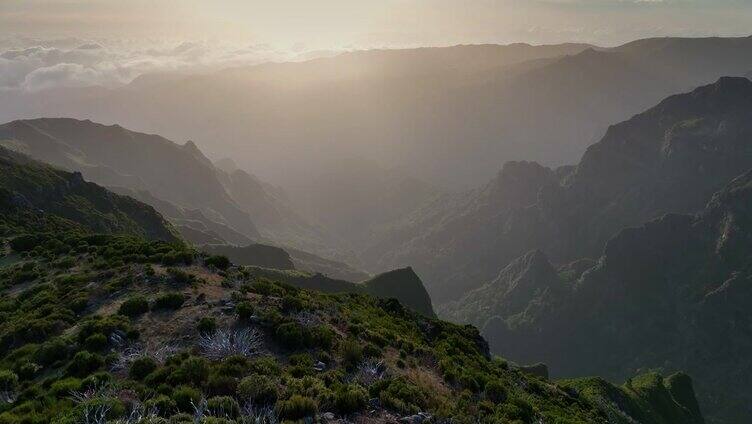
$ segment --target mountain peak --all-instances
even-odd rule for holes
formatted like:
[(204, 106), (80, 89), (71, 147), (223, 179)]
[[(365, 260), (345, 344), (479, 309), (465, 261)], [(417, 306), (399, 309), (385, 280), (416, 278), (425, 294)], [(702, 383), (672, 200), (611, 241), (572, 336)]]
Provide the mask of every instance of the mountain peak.
[(655, 113), (665, 113), (673, 110), (680, 113), (690, 112), (697, 114), (720, 114), (732, 110), (752, 107), (752, 81), (745, 77), (736, 77), (726, 76), (720, 78), (714, 83), (699, 87), (688, 93), (671, 96), (649, 111)]

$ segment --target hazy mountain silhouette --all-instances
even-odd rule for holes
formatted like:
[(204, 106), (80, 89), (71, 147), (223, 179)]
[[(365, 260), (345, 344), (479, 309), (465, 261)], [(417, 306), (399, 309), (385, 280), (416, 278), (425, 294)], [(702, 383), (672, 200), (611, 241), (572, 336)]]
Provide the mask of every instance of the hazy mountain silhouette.
[(127, 127), (162, 134), (175, 139), (195, 139), (209, 155), (226, 156), (231, 151), (235, 161), (263, 178), (288, 188), (329, 167), (330, 160), (360, 157), (376, 161), (381, 167), (409, 170), (411, 175), (441, 186), (460, 187), (475, 186), (493, 175), (501, 162), (512, 160), (535, 160), (550, 166), (576, 161), (588, 145), (600, 138), (608, 126), (652, 105), (666, 96), (717, 80), (721, 76), (743, 75), (752, 70), (752, 38), (677, 39), (679, 38), (642, 40), (609, 50), (574, 44), (553, 46), (495, 45), (354, 52), (300, 63), (277, 63), (231, 69), (206, 75), (163, 75), (152, 81), (146, 75), (123, 89), (70, 89), (12, 96), (0, 108), (0, 118), (54, 115), (64, 109), (70, 116), (89, 118), (99, 122), (116, 122)]
[(248, 237), (256, 238), (260, 235), (249, 215), (238, 206), (225, 191), (211, 162), (190, 141), (182, 146), (158, 136), (129, 131), (117, 125), (109, 126), (71, 119), (52, 119), (44, 118), (25, 121), (16, 121), (0, 126), (0, 142), (40, 160), (67, 169), (79, 171), (87, 178), (106, 186), (118, 186), (148, 191), (157, 198), (183, 206), (198, 209), (220, 222), (226, 223)]
[(723, 78), (714, 84), (699, 88), (690, 93), (670, 97), (655, 107), (627, 121), (611, 127), (603, 139), (589, 148), (577, 167), (553, 170), (532, 162), (512, 162), (505, 164), (498, 176), (482, 190), (452, 198), (454, 207), (437, 210), (428, 205), (424, 219), (418, 211), (393, 229), (393, 233), (371, 248), (368, 256), (382, 258), (373, 267), (395, 267), (411, 263), (423, 276), (435, 300), (439, 302), (460, 296), (468, 290), (489, 281), (509, 262), (532, 249), (541, 249), (556, 263), (564, 263), (583, 257), (600, 255), (605, 242), (621, 228), (638, 224), (668, 212), (692, 213), (700, 210), (711, 195), (734, 177), (752, 167), (752, 125), (752, 82), (744, 78)]

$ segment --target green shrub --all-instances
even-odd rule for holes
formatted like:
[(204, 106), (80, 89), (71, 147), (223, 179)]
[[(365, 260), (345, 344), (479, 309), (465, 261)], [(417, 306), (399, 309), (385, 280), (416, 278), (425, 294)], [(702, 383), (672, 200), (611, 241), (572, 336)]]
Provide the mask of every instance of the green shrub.
[(216, 330), (217, 326), (216, 322), (213, 318), (209, 317), (202, 317), (199, 321), (197, 326), (197, 330), (201, 333), (212, 333)]
[(321, 325), (308, 329), (307, 336), (307, 344), (311, 347), (316, 347), (329, 350), (332, 347), (334, 339), (335, 334), (331, 329), (323, 325)]
[(103, 366), (104, 362), (101, 356), (85, 351), (81, 351), (75, 354), (67, 369), (70, 374), (74, 376), (83, 377), (97, 370)]
[(219, 255), (214, 256), (207, 257), (204, 262), (206, 266), (212, 266), (221, 270), (226, 270), (230, 265), (230, 260), (225, 256)]
[(247, 358), (241, 355), (233, 355), (223, 359), (215, 369), (216, 373), (220, 375), (233, 376), (241, 376), (247, 374), (248, 362), (249, 362)]
[(30, 380), (34, 378), (38, 371), (43, 368), (37, 364), (32, 362), (27, 361), (17, 365), (14, 368), (15, 373), (18, 375), (21, 380)]
[(254, 308), (251, 303), (246, 301), (241, 301), (236, 306), (236, 312), (240, 320), (244, 321), (248, 321), (253, 316), (254, 312)]
[(508, 396), (507, 390), (503, 383), (499, 380), (491, 380), (486, 383), (485, 390), (485, 394), (487, 399), (495, 403), (501, 403), (505, 402)]
[(74, 391), (79, 391), (81, 388), (81, 381), (76, 378), (71, 377), (55, 381), (50, 387), (50, 393), (54, 396), (58, 398), (66, 398), (70, 396)]
[(335, 394), (335, 406), (340, 413), (345, 414), (349, 414), (357, 412), (365, 408), (368, 400), (368, 393), (360, 385), (344, 385), (339, 387)]
[(303, 345), (303, 330), (301, 326), (294, 322), (288, 322), (278, 326), (275, 332), (275, 339), (284, 347), (291, 349), (300, 349)]
[(295, 312), (303, 309), (303, 301), (299, 297), (287, 294), (283, 297), (282, 302), (282, 309), (287, 312)]
[(343, 365), (348, 368), (354, 368), (362, 361), (363, 357), (363, 352), (362, 348), (359, 344), (355, 339), (348, 339), (342, 344), (341, 350)]
[(209, 395), (214, 396), (230, 396), (235, 394), (238, 384), (235, 378), (230, 376), (225, 375), (213, 374), (209, 378), (206, 384), (206, 389)]
[(56, 362), (67, 358), (70, 350), (70, 343), (61, 338), (55, 338), (42, 344), (34, 356), (34, 360), (41, 365), (49, 366)]
[(7, 392), (11, 393), (15, 392), (18, 388), (19, 383), (19, 379), (17, 375), (13, 372), (9, 370), (0, 370), (0, 392)]
[(167, 268), (167, 272), (175, 283), (183, 285), (188, 284), (194, 281), (195, 277), (193, 275), (186, 272), (180, 269), (176, 268)]
[[(194, 416), (188, 413), (180, 413), (172, 416), (166, 424), (194, 424), (195, 422)], [(146, 422), (142, 422), (138, 424), (158, 424), (156, 423)]]
[(523, 399), (519, 398), (513, 398), (500, 406), (503, 415), (510, 420), (519, 420), (522, 422), (531, 422), (534, 416), (534, 411), (531, 405)]
[(207, 403), (207, 409), (209, 414), (213, 416), (235, 418), (240, 415), (240, 407), (238, 403), (234, 398), (227, 396), (217, 396), (209, 399)]
[(147, 376), (157, 369), (158, 365), (152, 358), (148, 357), (141, 357), (132, 362), (129, 369), (129, 375), (131, 379), (138, 380), (143, 380)]
[(239, 384), (237, 390), (239, 397), (245, 400), (249, 400), (256, 404), (272, 404), (276, 402), (278, 397), (277, 383), (268, 376), (254, 374), (243, 379)]
[(112, 382), (114, 378), (110, 373), (104, 371), (100, 371), (92, 374), (83, 379), (81, 383), (82, 390), (89, 390), (104, 386)]
[(185, 299), (182, 293), (174, 292), (166, 293), (158, 297), (155, 301), (153, 308), (155, 310), (176, 310), (182, 307), (182, 306), (185, 301)]
[(100, 333), (96, 333), (87, 337), (84, 342), (86, 349), (92, 352), (98, 352), (103, 350), (107, 347), (108, 343), (108, 339), (104, 334)]
[(169, 397), (165, 395), (160, 395), (152, 399), (147, 400), (144, 404), (145, 409), (148, 411), (153, 411), (161, 417), (169, 417), (177, 410), (177, 406), (174, 400)]
[(297, 420), (315, 416), (317, 411), (317, 407), (316, 403), (313, 399), (299, 395), (292, 395), (290, 399), (278, 402), (276, 408), (277, 413), (282, 419)]
[(285, 292), (283, 288), (273, 282), (262, 278), (249, 284), (244, 284), (241, 289), (243, 291), (247, 291), (266, 296), (274, 295), (275, 296), (283, 296)]
[(264, 357), (256, 358), (252, 360), (248, 363), (248, 369), (250, 373), (255, 374), (271, 376), (279, 375), (281, 371), (281, 368), (275, 357), (271, 356), (266, 356)]
[(184, 385), (176, 388), (172, 394), (172, 398), (176, 405), (178, 411), (185, 412), (193, 412), (193, 405), (198, 405), (202, 395), (200, 391), (193, 387)]
[(172, 384), (191, 384), (196, 386), (200, 386), (208, 379), (210, 371), (210, 364), (204, 358), (194, 357), (190, 357), (181, 363), (179, 367), (169, 376), (168, 381)]
[(148, 302), (143, 296), (133, 296), (124, 301), (121, 305), (118, 311), (119, 314), (133, 318), (137, 317), (149, 311), (149, 307)]
[(378, 398), (384, 407), (397, 411), (404, 414), (414, 414), (426, 408), (428, 401), (428, 397), (422, 390), (404, 377), (399, 377), (392, 379), (385, 379), (377, 382), (369, 388), (370, 396)]

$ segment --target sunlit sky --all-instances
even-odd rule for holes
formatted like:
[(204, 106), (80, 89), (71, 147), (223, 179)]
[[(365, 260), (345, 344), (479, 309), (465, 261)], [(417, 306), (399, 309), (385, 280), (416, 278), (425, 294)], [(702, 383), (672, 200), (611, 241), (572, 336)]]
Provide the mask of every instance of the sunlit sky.
[(1, 0), (0, 5), (0, 32), (4, 35), (123, 37), (226, 38), (317, 49), (328, 49), (355, 46), (443, 45), (461, 43), (500, 42), (522, 42), (544, 43), (567, 41), (583, 41), (607, 45), (643, 37), (665, 35), (739, 35), (752, 31), (752, 1), (746, 0), (126, 0)]
[(53, 85), (114, 85), (126, 83), (144, 72), (168, 70), (191, 70), (251, 64), (272, 60), (304, 59), (328, 51), (392, 47), (440, 46), (459, 44), (526, 42), (536, 44), (566, 42), (585, 42), (606, 46), (615, 45), (639, 38), (658, 36), (744, 36), (752, 34), (752, 0), (87, 0), (0, 0), (0, 89), (38, 89)]

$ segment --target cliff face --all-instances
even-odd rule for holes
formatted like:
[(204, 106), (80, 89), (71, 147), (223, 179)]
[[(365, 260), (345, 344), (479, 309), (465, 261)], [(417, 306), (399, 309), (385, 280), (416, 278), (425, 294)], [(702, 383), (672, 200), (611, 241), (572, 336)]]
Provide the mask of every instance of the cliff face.
[[(665, 370), (686, 370), (698, 382), (700, 406), (713, 423), (740, 422), (752, 415), (749, 408), (752, 392), (743, 387), (730, 386), (727, 382), (752, 378), (747, 370), (752, 347), (750, 336), (752, 316), (748, 307), (752, 301), (752, 177), (751, 171), (733, 180), (713, 196), (701, 214), (695, 216), (671, 214), (637, 227), (625, 229), (609, 240), (600, 260), (574, 280), (568, 280), (566, 272), (552, 273), (543, 258), (537, 268), (527, 265), (540, 254), (530, 253), (506, 268), (493, 283), (467, 295), (454, 308), (454, 319), (465, 319), (478, 324), (496, 352), (521, 361), (547, 363), (555, 376), (598, 374), (614, 379), (621, 379), (638, 370), (658, 368)], [(518, 296), (517, 287), (537, 287), (525, 292), (526, 301)]]

